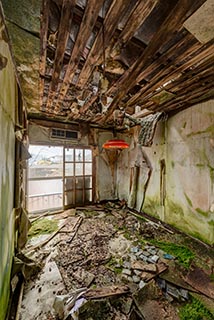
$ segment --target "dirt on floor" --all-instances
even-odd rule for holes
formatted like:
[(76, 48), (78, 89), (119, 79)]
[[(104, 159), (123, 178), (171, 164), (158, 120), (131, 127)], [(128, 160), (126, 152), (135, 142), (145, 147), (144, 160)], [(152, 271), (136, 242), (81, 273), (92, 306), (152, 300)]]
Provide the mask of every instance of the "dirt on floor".
[[(25, 255), (41, 266), (40, 272), (33, 276), (29, 273), (25, 275), (28, 279), (25, 285), (21, 306), (19, 310), (19, 319), (24, 320), (62, 319), (85, 320), (131, 320), (146, 319), (150, 320), (173, 319), (214, 319), (214, 284), (213, 280), (214, 250), (208, 246), (156, 221), (152, 221), (127, 208), (125, 202), (108, 202), (102, 205), (73, 209), (53, 215), (44, 217), (58, 222), (58, 229), (52, 233), (31, 238), (25, 250)], [(183, 308), (192, 303), (193, 299), (197, 299), (203, 306), (205, 315), (190, 316)], [(199, 279), (196, 274), (200, 275)]]

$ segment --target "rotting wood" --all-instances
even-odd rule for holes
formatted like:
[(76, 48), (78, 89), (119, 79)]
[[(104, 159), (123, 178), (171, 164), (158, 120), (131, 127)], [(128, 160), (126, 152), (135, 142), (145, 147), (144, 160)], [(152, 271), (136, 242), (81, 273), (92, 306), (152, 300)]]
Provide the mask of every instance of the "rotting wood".
[(113, 1), (107, 13), (103, 23), (104, 33), (105, 39), (105, 43), (103, 43), (103, 29), (101, 28), (88, 55), (87, 59), (80, 74), (78, 84), (79, 88), (83, 88), (90, 76), (95, 66), (95, 62), (98, 61), (111, 40), (112, 37), (116, 29), (118, 24), (126, 10), (128, 5), (130, 1), (128, 0), (113, 0)]
[(55, 96), (59, 78), (61, 70), (62, 70), (64, 54), (69, 36), (71, 27), (73, 11), (74, 5), (75, 7), (76, 0), (63, 0), (61, 15), (60, 23), (59, 28), (57, 40), (57, 45), (55, 55), (53, 71), (51, 83), (49, 87), (49, 91), (47, 100), (46, 105), (47, 110), (49, 110), (53, 109), (51, 105)]
[(70, 238), (65, 242), (70, 243), (73, 241), (73, 240), (78, 231), (81, 224), (83, 220), (83, 219), (81, 216), (75, 225), (74, 228), (75, 229), (73, 235), (70, 237), (72, 238)]
[[(196, 63), (197, 63), (197, 66), (200, 59), (208, 59), (213, 56), (214, 50), (213, 46), (211, 43), (209, 46), (205, 45), (204, 47), (205, 49), (201, 51), (201, 47), (196, 49), (196, 51), (192, 52), (186, 58), (187, 62), (186, 60), (183, 64), (181, 60), (180, 62), (180, 66), (176, 68), (172, 65), (169, 66), (163, 69), (155, 75), (155, 81), (153, 81), (142, 87), (138, 94), (137, 92), (138, 97), (142, 96), (142, 98), (137, 100), (137, 101), (133, 98), (131, 101), (132, 105), (134, 102), (139, 104), (139, 105), (143, 104), (146, 100), (150, 99), (153, 95), (157, 94), (157, 89), (165, 83), (172, 81), (178, 77), (181, 77), (183, 71)], [(128, 104), (130, 103), (129, 101)]]
[(175, 31), (179, 28), (187, 17), (187, 13), (191, 14), (190, 13), (191, 8), (193, 4), (196, 5), (195, 10), (204, 2), (200, 0), (196, 1), (192, 0), (190, 1), (180, 0), (175, 6), (174, 10), (171, 9), (167, 17), (163, 22), (159, 29), (155, 34), (147, 47), (143, 52), (139, 59), (125, 72), (118, 82), (118, 86), (120, 89), (119, 93), (115, 96), (108, 110), (107, 115), (103, 118), (103, 122), (108, 120), (120, 101), (127, 93), (139, 80), (139, 76), (141, 73), (142, 68), (152, 62), (153, 57), (156, 53), (161, 44), (163, 44), (167, 42)]
[[(137, 261), (132, 263), (132, 268), (139, 270), (143, 272), (143, 280), (146, 282), (148, 282), (157, 276), (164, 272), (168, 269), (168, 265), (162, 262), (160, 262), (155, 265), (147, 265), (139, 261)], [(154, 266), (154, 270), (150, 267), (150, 266)]]
[(65, 226), (68, 222), (67, 218), (66, 221), (57, 229), (59, 230), (57, 230), (46, 239), (40, 243), (37, 244), (37, 245), (29, 247), (27, 250), (27, 254), (28, 253), (35, 250), (40, 248), (47, 244), (50, 241), (56, 236), (63, 227), (65, 227)]
[(135, 33), (138, 29), (144, 22), (151, 12), (155, 6), (157, 2), (157, 0), (145, 0), (147, 1), (138, 0), (138, 1), (136, 5), (131, 12), (126, 24), (119, 37), (118, 40), (114, 46), (114, 50), (117, 52), (122, 45), (123, 44), (127, 42), (133, 37)]
[(83, 294), (84, 298), (89, 299), (95, 299), (104, 298), (121, 295), (129, 293), (130, 291), (129, 287), (124, 285), (125, 286), (121, 286), (117, 285), (119, 286), (115, 286), (99, 288), (91, 289), (87, 290), (87, 292)]
[(175, 233), (171, 230), (162, 225), (161, 221), (160, 223), (157, 223), (153, 221), (148, 218), (144, 215), (141, 215), (136, 213), (129, 209), (129, 211), (132, 215), (141, 220), (146, 220), (144, 221), (150, 222), (152, 221), (152, 225), (153, 224), (159, 228), (161, 228), (167, 231), (168, 233), (173, 234)]
[(95, 0), (88, 0), (87, 3), (83, 18), (80, 27), (76, 41), (73, 49), (71, 55), (67, 68), (60, 91), (56, 104), (55, 111), (56, 113), (59, 108), (59, 102), (63, 100), (66, 95), (75, 72), (77, 68), (84, 49), (96, 22), (98, 15), (103, 3), (103, 0), (99, 1)]

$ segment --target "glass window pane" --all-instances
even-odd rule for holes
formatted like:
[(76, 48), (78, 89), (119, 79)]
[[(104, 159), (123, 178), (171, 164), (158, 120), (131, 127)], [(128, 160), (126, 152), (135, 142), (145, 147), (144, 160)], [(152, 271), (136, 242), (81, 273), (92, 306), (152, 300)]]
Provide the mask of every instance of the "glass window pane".
[(64, 185), (65, 191), (73, 190), (74, 188), (74, 178), (65, 178), (65, 187)]
[(74, 200), (74, 192), (73, 191), (71, 192), (66, 192), (65, 195), (65, 205), (70, 205), (75, 203)]
[(35, 181), (29, 180), (28, 183), (28, 208), (29, 212), (34, 212), (49, 209), (61, 208), (62, 206), (62, 179), (53, 179), (49, 180), (33, 180)]
[(78, 204), (82, 204), (83, 202), (83, 191), (81, 190), (76, 190), (76, 203)]
[(75, 149), (75, 161), (80, 162), (84, 161), (83, 160), (83, 150), (81, 149)]
[(74, 152), (74, 149), (68, 148), (70, 149), (66, 148), (65, 151), (65, 161), (73, 161), (74, 159), (74, 154), (73, 156)]
[(85, 188), (92, 188), (92, 177), (85, 177)]
[(87, 149), (85, 151), (85, 161), (92, 161), (92, 151)]
[(85, 190), (85, 202), (91, 202), (92, 200), (92, 190)]
[(75, 166), (75, 174), (76, 176), (83, 175), (83, 163), (76, 163)]
[(92, 175), (92, 163), (85, 163), (85, 175)]
[(29, 180), (28, 185), (28, 192), (29, 196), (34, 195), (52, 194), (57, 193), (62, 193), (62, 179), (53, 179), (49, 180)]
[(63, 167), (63, 149), (64, 148), (60, 147), (38, 146), (30, 145), (29, 150), (31, 157), (28, 162), (29, 172), (29, 178), (51, 177), (62, 177)]
[(65, 176), (73, 176), (74, 174), (74, 164), (72, 163), (65, 163)]
[(83, 183), (84, 179), (83, 181), (84, 177), (79, 177), (75, 179), (75, 185), (76, 189), (83, 189), (84, 185)]

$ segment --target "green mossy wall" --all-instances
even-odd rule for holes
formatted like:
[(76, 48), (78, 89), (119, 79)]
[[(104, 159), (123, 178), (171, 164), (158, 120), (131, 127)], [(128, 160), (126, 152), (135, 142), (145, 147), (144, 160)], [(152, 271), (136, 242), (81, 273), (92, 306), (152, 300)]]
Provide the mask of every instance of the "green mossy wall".
[(7, 312), (10, 290), (10, 278), (14, 247), (14, 219), (13, 214), (14, 192), (14, 176), (15, 154), (15, 137), (14, 133), (15, 111), (17, 104), (17, 86), (12, 62), (8, 44), (3, 33), (5, 34), (2, 20), (0, 14), (0, 55), (7, 59), (7, 63), (5, 67), (0, 70), (0, 151), (0, 219), (0, 319), (4, 320)]
[[(181, 112), (171, 117), (164, 123), (158, 123), (154, 138), (152, 147), (144, 147), (143, 149), (150, 161), (153, 169), (146, 193), (143, 206), (143, 211), (209, 244), (214, 244), (214, 133), (214, 99), (210, 101), (196, 105)], [(136, 136), (132, 135), (128, 154), (122, 152), (118, 162), (117, 180), (118, 184), (118, 196), (127, 200), (130, 192), (130, 170), (137, 155), (133, 142), (137, 140)], [(145, 194), (138, 188), (136, 198), (142, 201)], [(144, 183), (145, 179), (142, 169), (139, 174), (139, 183)], [(161, 172), (161, 162), (164, 160), (166, 166), (165, 171)], [(134, 132), (137, 134), (137, 128)], [(139, 209), (136, 205), (135, 209)]]
[(39, 37), (40, 33), (40, 16), (41, 0), (34, 0), (30, 1), (24, 0), (2, 0), (3, 9), (6, 18), (6, 22), (11, 42), (16, 65), (22, 92), (23, 94), (25, 104), (29, 110), (29, 111), (34, 112), (38, 111), (40, 105), (39, 98), (39, 65), (40, 45), (40, 41)]

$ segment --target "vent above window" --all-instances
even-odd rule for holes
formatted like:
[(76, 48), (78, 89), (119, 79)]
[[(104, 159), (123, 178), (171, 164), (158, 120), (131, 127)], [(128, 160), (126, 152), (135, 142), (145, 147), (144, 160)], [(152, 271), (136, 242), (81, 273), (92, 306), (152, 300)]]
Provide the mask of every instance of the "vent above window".
[(52, 128), (51, 131), (51, 138), (54, 139), (70, 140), (74, 140), (78, 139), (78, 133), (77, 131), (73, 131), (61, 129)]

